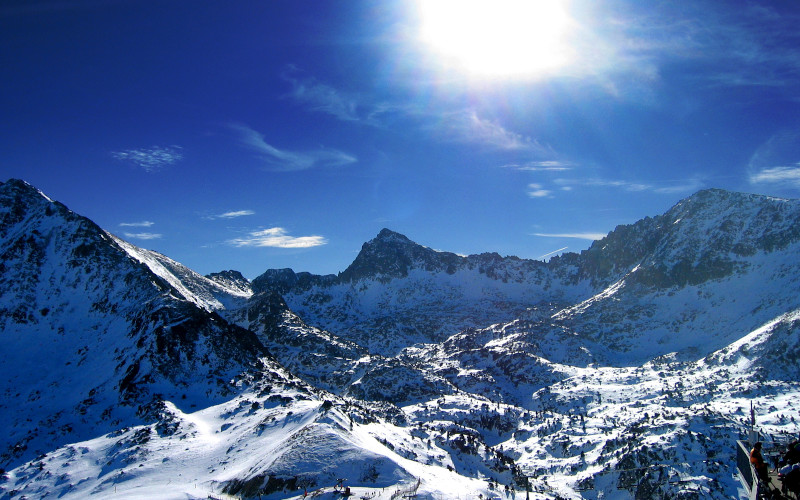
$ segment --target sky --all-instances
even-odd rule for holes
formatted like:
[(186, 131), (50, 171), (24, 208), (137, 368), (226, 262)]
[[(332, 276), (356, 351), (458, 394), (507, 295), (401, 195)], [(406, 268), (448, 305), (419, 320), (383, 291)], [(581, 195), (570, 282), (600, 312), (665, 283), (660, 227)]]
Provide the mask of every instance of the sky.
[(274, 267), (325, 274), (343, 272), (364, 244), (386, 227), (428, 247), (465, 255), (488, 252), (534, 259), (583, 250), (617, 226), (660, 214), (700, 189), (717, 188), (789, 198), (800, 198), (800, 3), (793, 0), (765, 2), (639, 2), (634, 0), (462, 1), (446, 0), (258, 0), (3, 0), (0, 9), (0, 181), (18, 177), (132, 244), (161, 252), (203, 274), (235, 268), (251, 279)]

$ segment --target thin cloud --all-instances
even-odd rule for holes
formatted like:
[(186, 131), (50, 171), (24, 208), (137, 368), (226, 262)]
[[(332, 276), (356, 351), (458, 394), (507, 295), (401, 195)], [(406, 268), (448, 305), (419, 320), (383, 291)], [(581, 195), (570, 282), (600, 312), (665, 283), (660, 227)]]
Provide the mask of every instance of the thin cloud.
[(652, 192), (660, 194), (670, 194), (695, 192), (703, 187), (704, 183), (701, 179), (690, 179), (672, 182), (666, 182), (660, 185), (624, 180), (613, 180), (597, 178), (583, 179), (576, 178), (576, 179), (561, 178), (553, 180), (555, 183), (561, 185), (563, 190), (571, 190), (575, 186), (610, 188), (614, 188), (629, 192)]
[(128, 232), (124, 233), (125, 238), (134, 239), (147, 240), (160, 239), (162, 236), (162, 234), (145, 232), (139, 233), (129, 233)]
[(559, 72), (564, 76), (590, 83), (617, 99), (655, 105), (660, 84), (674, 76), (662, 68), (677, 65), (693, 65), (704, 70), (694, 72), (692, 77), (698, 85), (735, 87), (750, 86), (795, 88), (800, 80), (800, 55), (795, 48), (800, 45), (800, 32), (795, 28), (800, 19), (795, 10), (749, 2), (735, 9), (726, 8), (722, 3), (702, 2), (619, 3), (580, 2), (580, 8), (574, 9), (574, 20), (580, 28), (572, 40), (574, 59)]
[(330, 86), (318, 82), (309, 78), (297, 78), (292, 75), (298, 71), (293, 66), (282, 74), (283, 79), (291, 84), (292, 90), (289, 95), (298, 102), (307, 106), (312, 110), (329, 114), (343, 121), (360, 121), (359, 110), (359, 100), (355, 97), (346, 95), (342, 92)]
[(342, 121), (362, 124), (375, 127), (384, 127), (388, 116), (417, 117), (430, 115), (431, 111), (415, 103), (401, 103), (375, 99), (362, 94), (344, 91), (310, 77), (304, 77), (298, 76), (301, 72), (297, 67), (290, 65), (280, 76), (291, 85), (291, 90), (287, 96), (311, 111), (328, 114)]
[(239, 124), (229, 124), (230, 128), (239, 134), (240, 143), (257, 153), (268, 165), (270, 170), (279, 171), (300, 171), (314, 168), (343, 166), (357, 161), (356, 157), (341, 151), (333, 149), (324, 149), (300, 152), (281, 150), (267, 143), (263, 135), (245, 125)]
[(778, 166), (765, 168), (750, 175), (749, 179), (752, 184), (774, 184), (779, 183), (784, 185), (789, 184), (796, 188), (800, 188), (800, 161), (795, 166)]
[(124, 227), (150, 227), (154, 225), (154, 222), (148, 221), (143, 221), (139, 222), (121, 223), (120, 222), (119, 226)]
[(748, 177), (751, 184), (769, 184), (795, 188), (800, 188), (800, 164), (797, 160), (800, 156), (800, 131), (792, 130), (784, 130), (773, 135), (754, 152), (749, 162), (747, 170), (749, 174)]
[(546, 161), (532, 161), (520, 164), (515, 163), (503, 165), (502, 168), (510, 168), (516, 170), (523, 171), (546, 172), (558, 172), (572, 170), (575, 165), (570, 162), (555, 160), (548, 160)]
[(236, 247), (262, 247), (285, 248), (309, 248), (327, 244), (326, 238), (317, 235), (309, 236), (295, 237), (287, 235), (286, 230), (280, 227), (275, 227), (267, 229), (259, 230), (251, 232), (246, 237), (229, 240), (227, 243)]
[(111, 152), (111, 156), (118, 160), (128, 162), (142, 168), (148, 172), (153, 172), (175, 163), (183, 159), (182, 147), (175, 145), (163, 147), (161, 146), (154, 146), (150, 148), (133, 149)]
[(705, 46), (703, 52), (715, 61), (724, 60), (726, 70), (712, 75), (711, 80), (719, 85), (736, 86), (754, 86), (771, 87), (796, 86), (800, 75), (800, 56), (796, 49), (800, 42), (800, 34), (795, 27), (800, 19), (796, 12), (779, 12), (770, 6), (751, 4), (741, 9), (725, 9), (717, 21), (714, 36), (704, 39)]
[(542, 145), (538, 141), (507, 129), (498, 122), (479, 116), (475, 110), (467, 109), (443, 114), (439, 125), (445, 137), (458, 142), (478, 144), (505, 151), (528, 151), (543, 154), (553, 153), (550, 149)]
[(626, 191), (633, 192), (647, 191), (655, 188), (652, 185), (648, 184), (630, 181), (618, 180), (589, 179), (583, 182), (583, 185), (587, 186), (606, 187), (613, 187), (622, 189)]
[(343, 121), (360, 123), (378, 127), (384, 126), (388, 116), (393, 116), (407, 118), (418, 122), (421, 129), (433, 132), (445, 140), (466, 143), (470, 143), (505, 151), (528, 151), (543, 155), (552, 155), (553, 151), (536, 140), (508, 129), (498, 122), (480, 116), (475, 109), (463, 109), (453, 110), (433, 109), (413, 103), (405, 103), (378, 101), (356, 94), (345, 92), (311, 78), (299, 78), (294, 75), (299, 71), (294, 66), (286, 70), (281, 77), (293, 86), (289, 96), (313, 111), (326, 113)]
[(608, 235), (605, 233), (533, 233), (534, 236), (552, 238), (570, 238), (574, 239), (595, 240), (600, 240)]
[(527, 193), (529, 197), (534, 198), (539, 198), (550, 197), (552, 193), (550, 190), (544, 189), (542, 185), (534, 183), (530, 183), (528, 186), (528, 191)]
[(706, 185), (701, 179), (691, 179), (669, 186), (662, 186), (654, 188), (653, 191), (660, 194), (692, 193), (701, 189)]
[(220, 214), (214, 215), (210, 215), (203, 218), (208, 220), (225, 219), (231, 219), (246, 216), (254, 215), (256, 213), (252, 210), (241, 210), (237, 211), (231, 211)]

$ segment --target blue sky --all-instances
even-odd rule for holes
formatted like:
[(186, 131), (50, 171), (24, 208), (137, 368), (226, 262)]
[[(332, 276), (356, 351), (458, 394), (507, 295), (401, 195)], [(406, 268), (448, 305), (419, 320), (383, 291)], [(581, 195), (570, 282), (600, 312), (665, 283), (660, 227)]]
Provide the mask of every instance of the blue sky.
[(19, 177), (131, 243), (163, 253), (203, 273), (237, 268), (251, 279), (270, 267), (323, 274), (344, 271), (364, 244), (386, 226), (432, 248), (467, 254), (491, 251), (535, 259), (566, 251), (580, 251), (617, 226), (661, 213), (681, 199), (709, 186), (793, 198), (800, 196), (800, 6), (794, 1), (756, 2), (514, 1), (236, 1), (51, 0), (1, 2), (0, 7), (0, 180)]

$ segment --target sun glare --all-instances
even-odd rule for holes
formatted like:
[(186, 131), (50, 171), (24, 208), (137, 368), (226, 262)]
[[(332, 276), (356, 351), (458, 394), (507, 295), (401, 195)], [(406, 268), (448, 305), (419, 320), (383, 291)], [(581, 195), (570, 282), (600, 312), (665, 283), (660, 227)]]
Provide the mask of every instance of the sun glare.
[(536, 76), (550, 72), (566, 64), (570, 60), (566, 41), (570, 20), (563, 2), (559, 0), (420, 0), (419, 6), (421, 17), (421, 39), (443, 57), (471, 74), (489, 77), (507, 77)]

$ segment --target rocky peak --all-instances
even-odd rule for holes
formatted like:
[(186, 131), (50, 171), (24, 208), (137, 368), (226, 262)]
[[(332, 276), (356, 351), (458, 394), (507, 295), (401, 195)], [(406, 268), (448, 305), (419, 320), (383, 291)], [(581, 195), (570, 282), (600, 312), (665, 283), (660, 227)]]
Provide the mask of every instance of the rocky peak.
[(251, 287), (250, 281), (245, 278), (239, 271), (233, 270), (225, 270), (220, 272), (206, 275), (207, 278), (227, 288), (244, 291), (249, 291)]
[(463, 259), (455, 254), (447, 252), (439, 252), (415, 243), (402, 234), (386, 229), (382, 229), (376, 238), (364, 244), (359, 254), (350, 266), (340, 274), (340, 279), (344, 281), (354, 281), (368, 277), (375, 277), (382, 280), (404, 277), (408, 275), (409, 270), (417, 268), (429, 271), (446, 271), (452, 273)]
[(661, 288), (701, 283), (711, 279), (718, 279), (729, 275), (744, 264), (744, 259), (760, 251), (768, 252), (784, 248), (791, 243), (800, 241), (800, 202), (759, 195), (732, 192), (719, 189), (706, 189), (680, 201), (663, 215), (645, 218), (633, 224), (619, 226), (580, 255), (584, 275), (596, 280), (614, 280), (637, 265), (641, 266), (635, 278), (640, 282)]

